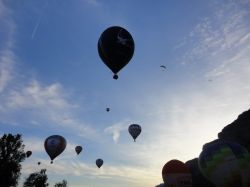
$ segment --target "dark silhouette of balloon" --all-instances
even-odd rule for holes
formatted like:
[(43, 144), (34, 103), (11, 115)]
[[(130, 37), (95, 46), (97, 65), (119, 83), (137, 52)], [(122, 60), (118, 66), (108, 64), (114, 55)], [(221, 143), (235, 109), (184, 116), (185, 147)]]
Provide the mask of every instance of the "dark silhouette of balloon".
[(109, 112), (110, 110), (110, 108), (106, 108), (106, 111)]
[(178, 160), (171, 160), (165, 164), (162, 170), (162, 176), (164, 183), (166, 186), (177, 187), (192, 187), (192, 177), (190, 172), (187, 166), (182, 162)]
[(131, 124), (128, 129), (129, 132), (132, 137), (133, 137), (135, 143), (136, 138), (140, 135), (141, 131), (141, 126), (137, 124)]
[(82, 147), (81, 146), (77, 146), (76, 145), (75, 150), (77, 154), (78, 156), (82, 150)]
[(101, 35), (98, 41), (98, 51), (99, 55), (102, 60), (111, 70), (114, 74), (113, 78), (118, 80), (118, 76), (117, 74), (122, 68), (128, 64), (132, 57), (134, 52), (134, 41), (130, 33), (125, 29), (121, 27), (117, 26), (113, 26), (106, 29)]
[(53, 159), (57, 157), (59, 155), (65, 150), (67, 142), (66, 144), (66, 142), (65, 138), (59, 135), (53, 135), (49, 137), (45, 140), (44, 145), (45, 149), (47, 153), (51, 159), (51, 164), (53, 163)]
[(26, 155), (27, 158), (31, 156), (32, 155), (32, 151), (28, 151), (27, 150)]
[(96, 160), (96, 164), (99, 169), (103, 164), (103, 160), (99, 158), (99, 159)]
[(210, 181), (217, 186), (220, 187), (236, 186), (239, 187), (250, 187), (250, 156), (247, 150), (242, 146), (236, 143), (229, 141), (225, 141), (219, 140), (207, 144), (205, 144), (201, 153), (199, 157), (198, 164), (201, 171), (204, 176)]
[(36, 163), (39, 165), (42, 163), (40, 162)]

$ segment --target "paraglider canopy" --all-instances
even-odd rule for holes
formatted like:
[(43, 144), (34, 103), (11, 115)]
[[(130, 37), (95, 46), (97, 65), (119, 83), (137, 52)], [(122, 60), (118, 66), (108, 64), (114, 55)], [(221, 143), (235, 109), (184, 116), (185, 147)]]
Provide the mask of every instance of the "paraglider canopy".
[(32, 155), (32, 151), (28, 151), (27, 150), (26, 155), (27, 158), (31, 156)]
[(159, 66), (164, 69), (166, 69), (166, 66), (164, 65)]
[(137, 124), (131, 124), (128, 129), (129, 132), (132, 137), (133, 137), (135, 143), (136, 138), (140, 135), (141, 131), (141, 126)]
[(77, 154), (78, 156), (82, 150), (82, 146), (77, 146), (76, 145), (75, 150)]
[(96, 164), (99, 169), (103, 164), (103, 160), (99, 158), (99, 159), (96, 160)]
[(59, 135), (53, 135), (49, 137), (45, 140), (44, 145), (45, 149), (47, 153), (51, 159), (51, 163), (53, 163), (53, 159), (57, 157), (59, 155), (65, 150), (67, 142), (66, 144), (66, 142), (65, 138)]
[(183, 187), (192, 187), (192, 177), (190, 172), (187, 166), (182, 162), (178, 160), (174, 159), (175, 160), (171, 160), (164, 165), (162, 171), (162, 177), (164, 182), (166, 186)]
[(114, 74), (113, 78), (118, 80), (118, 76), (117, 74), (122, 68), (128, 64), (132, 57), (134, 52), (134, 41), (130, 33), (125, 29), (121, 27), (117, 26), (113, 26), (106, 29), (101, 35), (98, 41), (98, 51), (99, 55), (102, 60)]

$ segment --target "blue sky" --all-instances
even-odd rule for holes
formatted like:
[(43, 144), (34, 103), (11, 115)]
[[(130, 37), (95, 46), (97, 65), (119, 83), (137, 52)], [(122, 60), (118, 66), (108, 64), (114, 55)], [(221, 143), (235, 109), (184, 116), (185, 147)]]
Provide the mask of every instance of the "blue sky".
[[(152, 187), (162, 182), (161, 169), (166, 162), (172, 159), (178, 159), (184, 162), (198, 156), (204, 143), (213, 140), (225, 125), (231, 122), (242, 112), (250, 108), (250, 64), (250, 4), (250, 0), (197, 1), (112, 1), (90, 0), (61, 1), (57, 0), (38, 1), (0, 0), (0, 133), (21, 133), (27, 150), (33, 150), (33, 155), (23, 163), (20, 186), (27, 175), (42, 168), (47, 168), (50, 186), (61, 180), (66, 179), (71, 187), (97, 187), (110, 186)], [(135, 42), (135, 53), (129, 64), (119, 72), (119, 80), (113, 80), (112, 73), (100, 59), (97, 50), (97, 42), (102, 32), (107, 28), (115, 25), (122, 26), (130, 32)], [(64, 135), (68, 143), (66, 150), (51, 165), (43, 147), (44, 138), (54, 134)], [(131, 123), (141, 124), (142, 132), (135, 144), (126, 130)], [(73, 149), (77, 145), (83, 145), (83, 153), (77, 157)], [(96, 158), (103, 158), (105, 164), (99, 170), (95, 165)], [(159, 66), (164, 64), (167, 68), (163, 71)], [(110, 112), (105, 111), (106, 107), (110, 107)], [(40, 167), (35, 163), (42, 161)]]

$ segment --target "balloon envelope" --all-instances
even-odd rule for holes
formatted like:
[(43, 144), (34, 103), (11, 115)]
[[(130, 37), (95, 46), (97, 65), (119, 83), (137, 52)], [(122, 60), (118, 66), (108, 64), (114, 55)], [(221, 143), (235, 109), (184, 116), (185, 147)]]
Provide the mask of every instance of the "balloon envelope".
[(42, 163), (40, 162), (36, 163), (39, 165)]
[(96, 162), (97, 167), (99, 167), (100, 168), (103, 164), (103, 160), (101, 159), (97, 159)]
[(44, 145), (45, 149), (47, 153), (51, 159), (52, 160), (62, 153), (65, 149), (66, 147), (66, 143), (67, 145), (65, 138), (59, 135), (53, 135), (49, 137), (45, 140)]
[(26, 155), (27, 158), (31, 156), (32, 155), (32, 151), (28, 151), (27, 150)]
[(121, 27), (117, 26), (113, 26), (106, 29), (101, 35), (98, 41), (98, 51), (99, 55), (102, 60), (111, 70), (115, 75), (114, 78), (117, 79), (118, 77), (116, 74), (125, 66), (128, 64), (132, 57), (134, 52), (134, 41), (130, 33), (125, 29)]
[(82, 152), (82, 147), (80, 146), (76, 146), (75, 149), (76, 153), (79, 154), (80, 154), (81, 150)]
[(140, 135), (141, 131), (141, 126), (137, 124), (131, 124), (128, 129), (129, 132), (132, 137), (133, 137), (134, 141), (135, 141), (136, 138)]
[(177, 187), (192, 187), (192, 177), (190, 172), (187, 166), (182, 162), (178, 160), (171, 160), (165, 164), (162, 170), (162, 177), (164, 182), (166, 186)]
[(218, 140), (203, 146), (203, 150), (199, 157), (198, 164), (201, 171), (204, 176), (214, 184), (217, 186), (222, 187), (234, 186), (241, 187), (250, 187), (250, 156), (248, 152), (245, 148), (238, 144), (233, 142), (227, 141), (218, 141)]

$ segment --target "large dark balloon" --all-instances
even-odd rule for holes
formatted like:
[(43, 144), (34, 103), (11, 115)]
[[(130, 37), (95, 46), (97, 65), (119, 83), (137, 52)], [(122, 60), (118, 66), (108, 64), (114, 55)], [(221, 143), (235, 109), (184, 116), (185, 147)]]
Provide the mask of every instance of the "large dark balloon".
[(31, 156), (32, 155), (32, 151), (28, 151), (27, 150), (26, 155), (27, 158)]
[(65, 138), (59, 135), (53, 135), (49, 137), (45, 140), (44, 145), (45, 149), (47, 153), (50, 157), (51, 159), (51, 163), (54, 163), (52, 162), (54, 158), (55, 158), (59, 155), (65, 150), (67, 142), (66, 144), (66, 142)]
[(101, 159), (97, 159), (96, 162), (97, 167), (100, 168), (103, 164), (103, 160)]
[(237, 186), (238, 187), (250, 187), (250, 156), (247, 150), (239, 144), (229, 141), (219, 141), (219, 140), (209, 144), (205, 144), (201, 153), (199, 157), (199, 168), (203, 175), (214, 184), (219, 187)]
[(118, 78), (117, 74), (122, 68), (128, 64), (132, 57), (134, 52), (134, 41), (130, 33), (125, 29), (121, 27), (117, 26), (112, 26), (114, 27), (110, 27), (103, 32), (100, 37), (98, 41), (98, 51), (99, 55), (102, 60), (111, 70), (114, 74), (115, 74), (113, 78), (116, 79)]
[(162, 176), (164, 183), (166, 186), (175, 187), (192, 187), (192, 177), (190, 172), (187, 166), (182, 162), (178, 160), (170, 160), (170, 161), (166, 163), (162, 169)]
[(80, 146), (76, 146), (75, 149), (76, 153), (79, 155), (82, 150), (82, 147)]
[(141, 126), (137, 124), (131, 124), (128, 129), (129, 132), (132, 137), (133, 137), (134, 141), (135, 141), (138, 136), (140, 135), (141, 131)]

